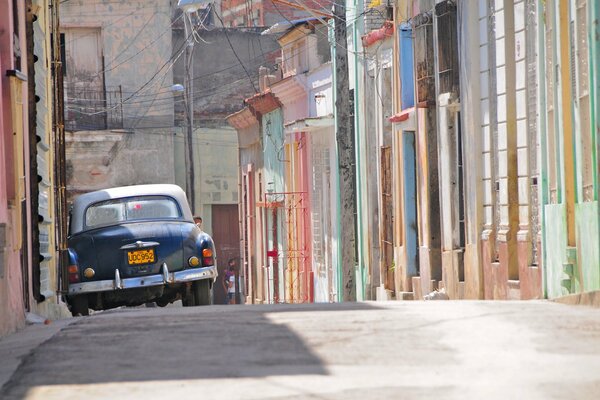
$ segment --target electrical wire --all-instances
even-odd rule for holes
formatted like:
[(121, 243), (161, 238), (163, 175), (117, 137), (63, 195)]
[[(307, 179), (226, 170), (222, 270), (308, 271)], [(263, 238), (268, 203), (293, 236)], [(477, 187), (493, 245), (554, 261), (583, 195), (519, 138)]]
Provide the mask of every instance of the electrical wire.
[[(155, 103), (157, 99), (158, 95), (152, 100), (152, 103), (146, 108), (146, 112), (138, 118), (137, 119), (132, 125), (133, 128), (137, 127), (138, 123), (145, 117), (152, 108)], [(169, 70), (173, 68), (178, 59), (180, 58), (183, 53), (183, 51), (181, 51), (179, 55), (171, 62), (169, 67), (165, 72), (163, 78), (161, 82), (161, 86), (163, 84), (167, 76)]]
[[(151, 82), (162, 69), (164, 64), (151, 79), (139, 89), (134, 92), (119, 104), (113, 107), (108, 108), (104, 111), (100, 111), (95, 113), (80, 113), (87, 115), (92, 115), (112, 110), (126, 103), (129, 105), (138, 104), (149, 102), (153, 104), (157, 101), (160, 94), (172, 94), (170, 89), (163, 92), (159, 92), (145, 95), (138, 93)], [(251, 77), (249, 73), (233, 47), (225, 28), (226, 37), (231, 48), (238, 61), (238, 64), (234, 64), (223, 69), (199, 76), (193, 80), (203, 79), (208, 76), (215, 75), (219, 73), (236, 67), (239, 65), (243, 68), (245, 73), (255, 92), (258, 93)], [(135, 102), (128, 102), (128, 100), (134, 97), (154, 96), (151, 100)], [(193, 96), (195, 99), (197, 94), (204, 94), (205, 92), (214, 90), (216, 87), (202, 90), (199, 92), (194, 92)], [(249, 60), (250, 61), (260, 58), (265, 59), (264, 52), (260, 55)], [(219, 86), (222, 90), (210, 93), (217, 94), (225, 91), (222, 85)], [(300, 40), (309, 35), (313, 32), (309, 32), (294, 41)], [(280, 14), (291, 23), (276, 6), (275, 7)], [(169, 102), (169, 107), (172, 100), (168, 98), (162, 100)], [(223, 24), (222, 18), (215, 12), (215, 14)], [(369, 10), (360, 14), (357, 18), (369, 12)], [(308, 45), (301, 51), (308, 51)], [(179, 18), (176, 18), (171, 25), (172, 26)], [(79, 110), (70, 110), (73, 111), (79, 112)], [(177, 58), (182, 54), (180, 53)], [(163, 77), (163, 81), (166, 75)], [(205, 21), (206, 18), (202, 20)]]
[[(136, 57), (155, 43), (160, 39), (167, 33), (172, 32), (171, 28), (172, 28), (175, 23), (181, 18), (181, 16), (172, 21), (172, 22), (168, 28), (164, 30), (161, 34), (152, 41), (130, 57), (115, 65), (108, 64), (112, 66), (109, 68), (105, 68), (92, 76), (87, 78), (86, 82), (91, 79), (93, 79), (101, 75), (111, 71), (131, 60)], [(80, 82), (71, 82), (74, 83), (82, 83)]]
[[(339, 46), (348, 52), (364, 60), (371, 60), (366, 54), (348, 49), (347, 47), (340, 43), (336, 43), (336, 46)], [(357, 15), (354, 19), (349, 22), (351, 24), (355, 23), (358, 19), (367, 14), (371, 12), (378, 12), (383, 15), (379, 10), (373, 9), (366, 10)], [(293, 26), (294, 22), (288, 19), (281, 11), (275, 1), (273, 1), (274, 7), (279, 14)], [(328, 34), (324, 34), (317, 30), (315, 32), (326, 38), (331, 45)], [(321, 22), (326, 25), (327, 24), (323, 18), (315, 15), (315, 18)], [(348, 20), (345, 18), (338, 18), (344, 22), (348, 25)], [(308, 7), (300, 0), (296, 0), (297, 2), (302, 3), (308, 12)], [(333, 2), (331, 3), (340, 5), (340, 4)]]
[[(220, 73), (240, 66), (240, 64), (236, 63), (223, 68), (218, 70), (213, 71), (200, 75), (196, 76), (192, 81), (196, 81), (207, 78)], [(268, 59), (262, 48), (261, 42), (259, 39), (258, 43), (261, 49), (261, 55), (248, 59), (247, 62), (254, 61), (258, 59)], [(292, 44), (298, 41), (302, 40), (306, 37), (312, 34), (312, 31), (304, 34), (300, 37), (290, 42), (289, 44)], [(165, 93), (171, 93), (170, 86), (163, 88)], [(268, 67), (272, 67), (277, 65), (278, 63), (277, 62), (264, 66)], [(148, 96), (154, 96), (154, 94), (150, 94), (146, 95), (139, 95), (139, 97)], [(95, 91), (100, 93), (104, 93), (105, 91), (100, 89)], [(310, 48), (307, 45), (302, 51), (306, 51)], [(88, 91), (94, 92), (94, 90), (90, 90)], [(279, 52), (282, 49), (278, 49)], [(226, 27), (222, 29), (227, 29)]]
[[(224, 32), (228, 43), (236, 58), (244, 70), (247, 76), (250, 81), (255, 92), (255, 93), (259, 93), (249, 73), (239, 57), (232, 44), (229, 38), (227, 31), (225, 28)], [(221, 17), (215, 10), (215, 14), (221, 23), (223, 25), (223, 21)]]
[(173, 60), (179, 57), (183, 51), (184, 46), (187, 44), (187, 40), (183, 42), (182, 46), (178, 49), (176, 54), (170, 57), (159, 69), (150, 79), (137, 90), (125, 99), (121, 101), (121, 103), (109, 108), (105, 109), (105, 110), (92, 113), (85, 113), (85, 115), (95, 115), (103, 113), (107, 111), (113, 110), (121, 106), (140, 92), (150, 84), (156, 77), (169, 63), (173, 64)]
[[(221, 84), (196, 91), (193, 94), (194, 101), (202, 98), (207, 95), (214, 94), (214, 95), (230, 91), (230, 86), (238, 86), (240, 82), (243, 82), (249, 80), (246, 78), (241, 78), (237, 80), (230, 82), (225, 85)], [(154, 93), (143, 95), (145, 94), (139, 94), (135, 97), (152, 97), (164, 94), (169, 96), (162, 99), (158, 99), (158, 101), (165, 102), (171, 105), (172, 99), (172, 92), (170, 89), (167, 91)], [(127, 102), (126, 104), (129, 105), (152, 103), (156, 100), (154, 99)], [(68, 100), (75, 101), (85, 101), (90, 99), (80, 98), (67, 98)], [(311, 50), (317, 45), (315, 44), (310, 46), (306, 46), (302, 51), (302, 52)], [(78, 112), (78, 113), (86, 115), (92, 115), (75, 109), (70, 109), (70, 111)], [(103, 110), (105, 111), (110, 111), (116, 107), (110, 107)], [(286, 58), (282, 61), (290, 60)], [(125, 104), (125, 100), (121, 103)]]

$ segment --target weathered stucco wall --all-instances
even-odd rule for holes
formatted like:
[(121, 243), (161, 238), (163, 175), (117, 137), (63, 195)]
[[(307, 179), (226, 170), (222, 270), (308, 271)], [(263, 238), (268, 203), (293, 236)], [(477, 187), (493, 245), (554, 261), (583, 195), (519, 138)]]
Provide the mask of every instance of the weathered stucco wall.
[(577, 263), (581, 279), (581, 290), (584, 292), (596, 290), (600, 290), (600, 250), (597, 244), (600, 242), (599, 231), (599, 212), (598, 201), (575, 204), (576, 219), (577, 243)]
[(148, 129), (130, 132), (93, 131), (67, 132), (66, 137), (67, 180), (70, 197), (82, 193), (114, 186), (121, 186), (137, 184), (162, 183), (174, 183), (175, 179), (173, 164), (174, 160), (173, 144), (175, 136), (172, 132), (159, 129)]
[[(0, 337), (21, 328), (25, 322), (25, 306), (24, 302), (20, 251), (23, 245), (21, 241), (21, 213), (20, 202), (17, 196), (24, 194), (23, 179), (15, 179), (17, 175), (23, 176), (24, 172), (18, 168), (16, 149), (23, 149), (27, 120), (27, 84), (17, 77), (4, 73), (0, 77), (0, 162), (0, 308)], [(2, 71), (13, 69), (22, 69), (21, 65), (15, 65), (13, 54), (16, 46), (26, 50), (24, 30), (24, 8), (21, 2), (1, 2), (0, 7), (0, 66)], [(13, 25), (13, 12), (16, 19), (22, 27), (21, 31), (15, 32)]]
[[(104, 2), (93, 0), (72, 0), (61, 5), (61, 24), (63, 31), (78, 28), (99, 28), (103, 61), (101, 72), (107, 90), (121, 87), (122, 95), (122, 108), (123, 130), (95, 130), (67, 132), (67, 180), (70, 198), (75, 194), (114, 186), (153, 183), (175, 183), (174, 150), (174, 97), (171, 87), (173, 83), (172, 62), (184, 49), (172, 49), (171, 4), (170, 0), (127, 0)], [(67, 48), (76, 52), (79, 48), (67, 42)], [(69, 65), (67, 65), (67, 82), (69, 78)], [(67, 98), (67, 115), (69, 103)]]
[(563, 273), (563, 264), (566, 260), (565, 250), (567, 246), (566, 225), (566, 213), (565, 206), (561, 204), (545, 205), (545, 219), (544, 223), (545, 229), (544, 235), (545, 253), (546, 254), (544, 267), (546, 280), (546, 296), (549, 298), (554, 298), (569, 294), (567, 290), (561, 286), (561, 280), (567, 278), (567, 275)]
[[(230, 29), (221, 28), (208, 31), (200, 31), (200, 35), (204, 41), (194, 44), (193, 88), (194, 96), (194, 127), (228, 127), (225, 117), (242, 109), (244, 99), (254, 95), (259, 88), (258, 79), (259, 67), (263, 66), (272, 67), (276, 64), (276, 58), (280, 55), (279, 46), (273, 35), (261, 35), (262, 28), (250, 28)], [(184, 84), (185, 62), (182, 56), (176, 63), (174, 69), (174, 82)], [(173, 32), (173, 42), (174, 49), (178, 49), (183, 43), (184, 32), (182, 28), (176, 28)], [(184, 103), (179, 102), (176, 109), (178, 117), (183, 115), (183, 110)], [(239, 63), (237, 56), (241, 60), (243, 66)]]
[(209, 207), (215, 204), (238, 204), (238, 163), (237, 132), (232, 127), (219, 129), (199, 128), (195, 130), (193, 142), (196, 177), (196, 213), (203, 217), (203, 227), (211, 235), (212, 213)]
[[(122, 88), (123, 96), (123, 111), (124, 127), (128, 128), (173, 125), (173, 95), (170, 89), (172, 82), (171, 56), (180, 48), (172, 49), (171, 22), (171, 5), (169, 0), (121, 0), (102, 2), (95, 0), (73, 0), (61, 3), (61, 27), (63, 31), (75, 28), (99, 28), (103, 61), (102, 72), (106, 89)], [(68, 60), (66, 82), (73, 68), (69, 69)], [(74, 44), (66, 43), (67, 49)]]

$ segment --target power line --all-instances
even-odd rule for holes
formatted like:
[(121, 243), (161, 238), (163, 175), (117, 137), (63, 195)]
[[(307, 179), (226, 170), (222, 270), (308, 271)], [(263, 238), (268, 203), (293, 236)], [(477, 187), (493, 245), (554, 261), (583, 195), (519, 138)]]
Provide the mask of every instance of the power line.
[[(125, 100), (121, 101), (117, 106), (124, 105), (131, 106), (131, 105), (151, 103), (157, 101), (162, 102), (158, 105), (167, 106), (159, 108), (164, 110), (171, 108), (173, 103), (177, 103), (184, 100), (173, 99), (172, 90), (149, 94), (143, 94), (135, 96), (136, 98), (141, 97), (148, 97), (153, 96), (152, 99), (128, 102)], [(232, 86), (248, 80), (247, 78), (242, 78), (223, 85), (219, 85), (199, 90), (193, 93), (193, 99), (200, 99), (207, 95), (212, 95), (212, 97), (218, 94), (230, 91)], [(87, 113), (77, 109), (70, 109), (68, 110), (73, 111), (83, 115), (93, 115), (112, 110), (117, 107), (108, 107), (99, 112)], [(161, 99), (154, 99), (158, 96), (163, 94), (168, 94), (168, 96)], [(301, 51), (310, 51), (315, 45), (307, 47)], [(88, 99), (76, 98), (68, 98), (74, 101), (79, 100), (84, 101)], [(154, 110), (157, 110), (155, 106)], [(127, 97), (131, 98), (132, 96)]]
[[(92, 79), (97, 77), (105, 73), (113, 70), (134, 58), (141, 53), (147, 49), (155, 43), (167, 33), (172, 32), (171, 28), (177, 21), (181, 16), (172, 21), (169, 27), (162, 32), (158, 37), (145, 46), (136, 53), (130, 57), (115, 65), (110, 68), (105, 68), (94, 75), (87, 79)], [(79, 83), (77, 82), (71, 82), (74, 83)]]
[[(259, 93), (258, 92), (250, 75), (240, 59), (231, 42), (228, 35), (227, 30), (224, 30), (225, 35), (228, 43), (236, 58), (244, 70), (247, 76), (250, 81), (255, 92), (255, 93)], [(223, 25), (223, 21), (215, 9), (215, 14), (221, 23)]]
[[(156, 76), (165, 66), (164, 64), (151, 79), (139, 89), (135, 91), (118, 105), (114, 107), (107, 108), (106, 111), (114, 109), (120, 105), (126, 104), (128, 105), (139, 104), (149, 102), (153, 104), (157, 101), (160, 94), (168, 93), (171, 94), (169, 90), (145, 95), (139, 94)], [(256, 94), (259, 91), (257, 91), (252, 78), (234, 48), (227, 33), (227, 27), (224, 31), (227, 40), (239, 64), (235, 64), (217, 71), (214, 71), (197, 77), (194, 80), (205, 78), (236, 67), (240, 65), (243, 69)], [(216, 88), (204, 89), (198, 92), (193, 93), (194, 98), (198, 94), (203, 94), (209, 90), (213, 96), (221, 92), (224, 92), (222, 84), (220, 86), (221, 90), (215, 92), (211, 91)], [(134, 97), (145, 97), (148, 96), (153, 96), (152, 100), (141, 101), (137, 102), (128, 102), (128, 100)], [(263, 52), (262, 55), (250, 59), (250, 61), (260, 58), (266, 59)], [(309, 32), (294, 41), (300, 40), (309, 35), (313, 32)], [(79, 113), (90, 115), (101, 113), (105, 111), (101, 111), (96, 113), (85, 113), (81, 112)], [(356, 20), (362, 16), (370, 11), (366, 11), (357, 16)], [(169, 102), (168, 106), (171, 107), (171, 99), (164, 99), (161, 101), (167, 101)], [(279, 10), (276, 5), (275, 7), (280, 14), (291, 23)], [(222, 24), (222, 18), (215, 12), (215, 14)], [(310, 46), (307, 46), (301, 50), (304, 51), (308, 51)], [(173, 26), (177, 19), (170, 25)], [(169, 61), (173, 60), (172, 56)], [(242, 80), (237, 80), (236, 83)], [(322, 34), (319, 30), (318, 33)]]

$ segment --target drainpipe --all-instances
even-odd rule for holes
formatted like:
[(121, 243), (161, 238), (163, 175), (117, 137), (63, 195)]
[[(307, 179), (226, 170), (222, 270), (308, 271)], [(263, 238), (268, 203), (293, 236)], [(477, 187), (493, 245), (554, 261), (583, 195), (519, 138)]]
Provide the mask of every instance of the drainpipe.
[[(335, 202), (337, 206), (335, 211), (336, 215), (336, 230), (335, 251), (337, 256), (335, 269), (336, 273), (336, 283), (335, 292), (337, 296), (336, 300), (341, 303), (344, 298), (343, 293), (342, 276), (343, 272), (342, 267), (342, 262), (341, 229), (341, 202), (340, 179), (339, 169), (336, 169), (336, 181), (334, 189)], [(329, 27), (328, 35), (332, 57), (332, 84), (333, 88), (337, 87), (336, 58), (336, 54), (333, 19), (328, 21)], [(332, 96), (333, 104), (336, 104), (337, 98), (336, 90), (332, 90)], [(335, 151), (336, 165), (339, 164), (339, 155), (336, 147)], [(334, 129), (337, 129), (337, 114), (334, 112)]]
[[(364, 238), (362, 234), (363, 230), (363, 222), (357, 212), (356, 219), (356, 224), (357, 237), (357, 271), (361, 276), (361, 287), (356, 289), (360, 291), (360, 295), (363, 300), (365, 296), (366, 269), (364, 265)], [(360, 76), (364, 77), (364, 73), (359, 75), (359, 70), (363, 71), (362, 66), (356, 54), (353, 58), (354, 66), (355, 93), (354, 100), (354, 127), (355, 143), (359, 143), (361, 130), (360, 119), (360, 99), (358, 95), (360, 87)], [(356, 146), (355, 154), (356, 162), (355, 171), (356, 169), (356, 181), (355, 185), (357, 201), (357, 210), (363, 210), (363, 181), (360, 172), (362, 168), (360, 146)], [(353, 42), (355, 45), (354, 52), (358, 55), (358, 44), (362, 43), (359, 31), (359, 26), (364, 24), (364, 18), (357, 18), (353, 24)], [(364, 9), (364, 0), (356, 0), (355, 5), (355, 11)]]
[[(541, 216), (541, 225), (542, 235), (541, 254), (543, 270), (542, 271), (542, 287), (544, 299), (548, 297), (547, 270), (546, 242), (545, 237), (546, 233), (545, 220), (545, 206), (548, 202), (547, 156), (546, 148), (547, 144), (547, 120), (546, 97), (546, 81), (545, 83), (546, 70), (545, 59), (546, 61), (545, 46), (545, 24), (543, 0), (538, 0), (537, 5), (538, 31), (538, 54), (537, 67), (539, 72), (537, 77), (538, 81), (538, 132), (540, 145), (538, 159), (541, 160), (540, 177), (540, 185), (541, 187), (539, 199)], [(593, 91), (591, 97), (593, 102)]]

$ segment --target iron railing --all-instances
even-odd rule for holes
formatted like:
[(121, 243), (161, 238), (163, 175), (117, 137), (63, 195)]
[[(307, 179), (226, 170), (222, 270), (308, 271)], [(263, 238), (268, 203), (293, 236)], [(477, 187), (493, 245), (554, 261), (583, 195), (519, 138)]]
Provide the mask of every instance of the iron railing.
[(122, 92), (121, 87), (109, 90), (100, 90), (67, 84), (65, 87), (65, 129), (71, 131), (94, 130), (119, 129), (123, 128), (123, 115)]

